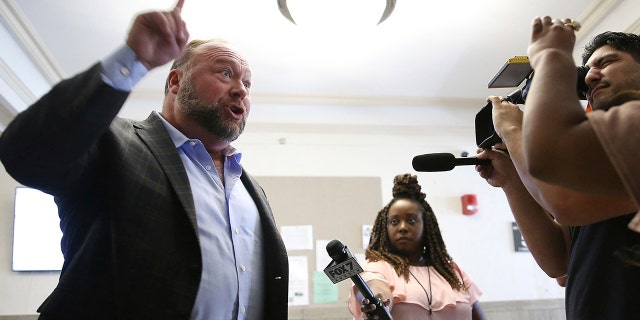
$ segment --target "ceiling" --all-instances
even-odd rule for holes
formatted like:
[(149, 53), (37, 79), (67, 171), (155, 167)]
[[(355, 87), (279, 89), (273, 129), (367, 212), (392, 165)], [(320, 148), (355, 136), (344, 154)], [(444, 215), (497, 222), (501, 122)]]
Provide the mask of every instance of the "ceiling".
[[(252, 121), (294, 123), (298, 122), (335, 121), (347, 124), (362, 121), (381, 124), (390, 122), (420, 124), (412, 120), (412, 110), (427, 110), (434, 118), (445, 117), (448, 111), (462, 109), (475, 114), (490, 94), (507, 94), (514, 89), (488, 89), (487, 84), (509, 57), (526, 54), (532, 17), (548, 15), (557, 18), (571, 17), (582, 22), (583, 28), (578, 34), (577, 55), (581, 52), (585, 40), (602, 31), (609, 30), (640, 32), (640, 1), (634, 0), (461, 0), (455, 1), (397, 0), (394, 12), (386, 21), (376, 25), (385, 7), (385, 0), (366, 0), (360, 7), (371, 6), (375, 16), (364, 24), (354, 21), (361, 11), (343, 8), (350, 0), (317, 0), (311, 15), (294, 6), (296, 1), (312, 2), (312, 0), (288, 0), (291, 14), (299, 25), (294, 25), (280, 13), (276, 0), (186, 0), (182, 12), (192, 38), (223, 37), (234, 43), (247, 57), (253, 70), (252, 117), (257, 104), (265, 106)], [(73, 0), (0, 0), (0, 19), (4, 28), (3, 51), (0, 55), (0, 103), (3, 107), (2, 125), (56, 82), (83, 70), (106, 55), (123, 42), (134, 16), (142, 11), (171, 9), (175, 0), (121, 0), (99, 1)], [(152, 71), (134, 90), (121, 115), (136, 118), (146, 117), (151, 110), (160, 106), (164, 78), (168, 71), (166, 66)], [(393, 108), (403, 114), (387, 112), (379, 119), (365, 113), (368, 108)], [(313, 118), (302, 111), (315, 109)], [(273, 114), (272, 110), (279, 110), (277, 120)], [(333, 11), (319, 13), (327, 7)], [(322, 112), (324, 107), (333, 112)]]

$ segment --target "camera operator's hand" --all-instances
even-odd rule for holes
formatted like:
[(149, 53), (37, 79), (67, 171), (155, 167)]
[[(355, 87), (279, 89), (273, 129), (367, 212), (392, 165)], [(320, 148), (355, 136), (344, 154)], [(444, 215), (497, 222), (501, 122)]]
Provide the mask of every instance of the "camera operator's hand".
[(572, 19), (551, 19), (548, 15), (542, 18), (536, 16), (532, 23), (532, 31), (530, 43), (528, 50), (528, 56), (532, 67), (535, 70), (542, 55), (555, 52), (572, 57), (572, 53), (574, 48), (576, 38), (574, 32), (578, 29)]
[(475, 168), (482, 178), (486, 180), (489, 185), (502, 188), (507, 187), (512, 183), (522, 184), (513, 163), (506, 149), (506, 145), (503, 143), (498, 143), (490, 149), (477, 149), (477, 159), (487, 159), (492, 161), (488, 164), (482, 165), (477, 165)]
[(500, 138), (504, 141), (509, 141), (511, 134), (514, 130), (521, 131), (522, 129), (523, 113), (517, 105), (505, 100), (501, 97), (497, 96), (489, 96), (487, 100), (492, 103), (492, 118), (494, 129)]

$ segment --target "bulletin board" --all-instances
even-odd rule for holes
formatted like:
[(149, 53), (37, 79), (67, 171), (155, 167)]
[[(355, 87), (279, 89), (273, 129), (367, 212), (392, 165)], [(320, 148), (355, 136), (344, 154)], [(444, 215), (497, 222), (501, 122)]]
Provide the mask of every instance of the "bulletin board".
[[(309, 250), (288, 250), (289, 256), (306, 256), (308, 264), (309, 290), (309, 304), (314, 304), (314, 277), (319, 278), (316, 267), (316, 252), (329, 258), (325, 247), (316, 247), (316, 240), (338, 240), (348, 247), (350, 251), (356, 255), (364, 253), (362, 237), (362, 231), (363, 225), (372, 225), (378, 212), (383, 207), (380, 177), (271, 177), (263, 176), (255, 178), (261, 183), (267, 195), (278, 226), (281, 231), (283, 226), (312, 226), (313, 248)], [(351, 280), (345, 280), (337, 284), (338, 292), (338, 303), (346, 306), (349, 291), (351, 287)], [(358, 260), (362, 265), (364, 261)]]

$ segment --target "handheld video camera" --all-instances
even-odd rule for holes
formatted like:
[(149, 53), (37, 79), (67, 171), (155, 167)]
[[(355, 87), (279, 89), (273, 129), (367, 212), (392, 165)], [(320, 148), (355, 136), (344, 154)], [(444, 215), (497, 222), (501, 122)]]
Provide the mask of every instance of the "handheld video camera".
[[(534, 75), (533, 70), (529, 63), (528, 57), (524, 56), (517, 56), (510, 59), (506, 63), (488, 84), (488, 88), (497, 88), (516, 87), (526, 80), (525, 84), (521, 88), (517, 89), (504, 98), (513, 104), (524, 104)], [(495, 131), (492, 119), (492, 103), (488, 102), (476, 115), (475, 120), (476, 143), (479, 148), (489, 148), (497, 143), (502, 141)], [(578, 75), (577, 78), (577, 94), (579, 99), (584, 100), (588, 88), (585, 82), (585, 77), (590, 68), (583, 66), (577, 66)]]

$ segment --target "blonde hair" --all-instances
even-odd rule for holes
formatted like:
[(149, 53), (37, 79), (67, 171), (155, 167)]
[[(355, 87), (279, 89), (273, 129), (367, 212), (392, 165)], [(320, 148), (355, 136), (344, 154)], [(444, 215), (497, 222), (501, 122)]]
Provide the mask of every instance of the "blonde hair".
[[(190, 61), (194, 54), (196, 48), (197, 48), (204, 44), (210, 43), (214, 43), (227, 45), (230, 43), (224, 39), (218, 38), (212, 38), (214, 39), (202, 40), (193, 40), (188, 43), (183, 50), (182, 55), (175, 59), (172, 65), (170, 70), (179, 69), (184, 70), (190, 68)], [(169, 89), (168, 78), (165, 83), (164, 93), (167, 94)]]

